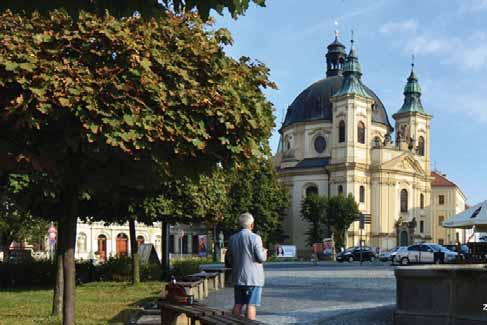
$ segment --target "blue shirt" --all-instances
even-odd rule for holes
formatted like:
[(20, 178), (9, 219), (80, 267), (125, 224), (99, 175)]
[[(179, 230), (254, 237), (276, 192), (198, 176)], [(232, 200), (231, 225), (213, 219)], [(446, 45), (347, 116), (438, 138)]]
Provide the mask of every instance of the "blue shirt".
[(231, 236), (229, 240), (229, 247), (232, 264), (232, 282), (234, 286), (264, 286), (265, 277), (262, 263), (266, 260), (261, 237), (250, 230), (245, 228), (238, 233)]

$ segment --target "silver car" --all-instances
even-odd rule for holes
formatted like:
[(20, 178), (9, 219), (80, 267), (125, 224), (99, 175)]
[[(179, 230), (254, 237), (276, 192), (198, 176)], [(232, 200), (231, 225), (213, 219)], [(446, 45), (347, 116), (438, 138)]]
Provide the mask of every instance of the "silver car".
[(413, 263), (417, 264), (450, 263), (454, 261), (458, 258), (458, 254), (438, 244), (430, 243), (424, 243), (422, 244), (417, 244), (406, 247), (401, 247), (397, 250), (394, 258), (394, 262), (403, 265), (407, 265)]

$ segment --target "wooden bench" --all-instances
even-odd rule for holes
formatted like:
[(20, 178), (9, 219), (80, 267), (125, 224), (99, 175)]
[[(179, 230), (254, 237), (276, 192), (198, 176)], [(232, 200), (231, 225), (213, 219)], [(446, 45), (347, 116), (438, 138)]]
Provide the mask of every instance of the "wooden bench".
[(201, 271), (203, 272), (196, 273), (190, 276), (195, 277), (202, 279), (204, 282), (205, 289), (206, 295), (208, 294), (208, 290), (218, 290), (219, 288), (219, 273), (217, 272), (209, 272)]
[(219, 309), (210, 308), (200, 304), (186, 305), (169, 302), (165, 300), (160, 300), (159, 304), (161, 312), (161, 324), (166, 325), (195, 325), (200, 324), (199, 318), (219, 315), (223, 315), (225, 313)]
[(206, 325), (229, 324), (265, 324), (261, 322), (249, 320), (243, 317), (234, 316), (229, 312), (225, 312), (221, 310), (205, 306), (200, 304), (186, 305), (173, 303), (162, 299), (160, 299), (159, 304), (161, 311), (161, 324), (166, 325)]
[(205, 297), (204, 285), (203, 280), (195, 278), (193, 279), (185, 278), (186, 281), (177, 281), (176, 283), (181, 286), (185, 288), (186, 292), (188, 295), (192, 295), (196, 300), (201, 300), (207, 297), (206, 295)]
[(222, 315), (200, 316), (198, 319), (201, 325), (208, 325), (229, 324), (264, 324), (264, 323), (252, 320), (249, 320), (243, 317), (239, 317), (235, 316), (226, 313)]
[(223, 266), (217, 265), (209, 265), (205, 266), (200, 266), (200, 271), (203, 271), (209, 273), (218, 272), (219, 288), (225, 288), (226, 284), (226, 282), (231, 280), (231, 276), (226, 276), (227, 272), (229, 275), (231, 271), (231, 268), (227, 268)]

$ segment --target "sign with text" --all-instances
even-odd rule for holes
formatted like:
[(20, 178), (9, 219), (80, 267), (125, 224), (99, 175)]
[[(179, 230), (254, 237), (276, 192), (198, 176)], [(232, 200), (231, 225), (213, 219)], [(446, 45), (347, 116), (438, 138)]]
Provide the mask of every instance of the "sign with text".
[(296, 246), (294, 245), (277, 245), (275, 249), (276, 251), (276, 255), (277, 257), (292, 258), (296, 257)]

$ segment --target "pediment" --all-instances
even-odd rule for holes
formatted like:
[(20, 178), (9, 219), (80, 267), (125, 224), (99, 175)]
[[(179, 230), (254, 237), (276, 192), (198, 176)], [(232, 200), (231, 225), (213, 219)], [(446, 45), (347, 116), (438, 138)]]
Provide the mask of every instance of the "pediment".
[(426, 173), (420, 163), (416, 160), (412, 154), (408, 153), (405, 153), (384, 163), (380, 167), (380, 169), (384, 169), (397, 171), (401, 172), (412, 173), (423, 175)]

